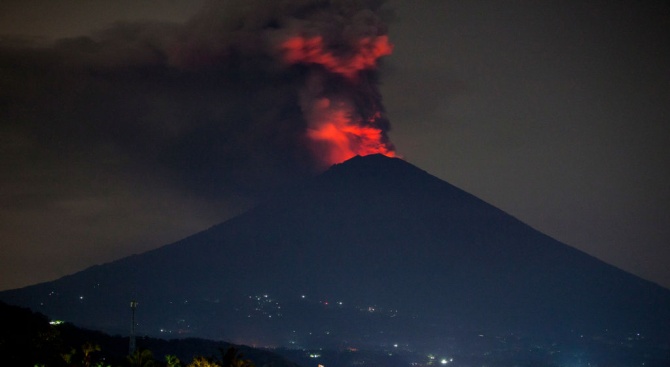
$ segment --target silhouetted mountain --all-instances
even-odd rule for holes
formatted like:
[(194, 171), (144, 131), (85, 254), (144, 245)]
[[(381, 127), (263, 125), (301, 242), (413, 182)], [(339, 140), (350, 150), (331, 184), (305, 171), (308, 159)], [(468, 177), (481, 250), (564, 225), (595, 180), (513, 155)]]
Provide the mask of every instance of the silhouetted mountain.
[(84, 270), (52, 282), (0, 293), (0, 299), (90, 328), (127, 334), (130, 323), (129, 300), (138, 299), (137, 317), (139, 333), (166, 337), (193, 336), (228, 340), (239, 343), (293, 347), (368, 347), (422, 350), (437, 348), (463, 351), (481, 344), (490, 337), (539, 338), (546, 340), (570, 340), (577, 337), (599, 338), (606, 344), (632, 335), (668, 345), (670, 325), (670, 292), (546, 236), (491, 205), (399, 159), (375, 155), (351, 159), (298, 186), (286, 190), (251, 211), (175, 243), (148, 252)]

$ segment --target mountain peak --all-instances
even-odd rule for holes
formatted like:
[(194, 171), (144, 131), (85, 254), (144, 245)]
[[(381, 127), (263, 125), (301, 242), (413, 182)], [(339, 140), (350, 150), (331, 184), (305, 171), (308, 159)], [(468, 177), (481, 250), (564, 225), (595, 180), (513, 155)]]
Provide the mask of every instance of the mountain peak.
[(362, 156), (356, 156), (346, 161), (332, 166), (325, 172), (315, 178), (317, 185), (321, 189), (320, 185), (333, 186), (343, 185), (341, 189), (350, 189), (354, 188), (366, 190), (380, 190), (384, 188), (402, 187), (418, 189), (424, 189), (426, 184), (453, 186), (433, 176), (400, 158), (386, 156), (382, 154), (373, 154)]
[(368, 169), (373, 170), (394, 169), (400, 169), (400, 167), (410, 167), (418, 169), (400, 158), (393, 157), (389, 157), (379, 153), (375, 154), (365, 155), (364, 156), (358, 155), (338, 164), (331, 166), (329, 170), (338, 170), (342, 169), (357, 170), (363, 170)]
[(357, 155), (337, 165), (346, 164), (351, 164), (363, 162), (374, 162), (397, 161), (403, 159), (395, 157), (390, 157), (380, 153), (374, 153), (376, 154), (362, 155)]
[[(1, 298), (71, 322), (115, 332), (126, 329), (127, 321), (118, 310), (127, 308), (127, 300), (141, 296), (143, 324), (149, 334), (158, 330), (182, 330), (189, 325), (192, 336), (246, 340), (262, 338), (277, 345), (288, 345), (287, 335), (303, 341), (305, 346), (340, 345), (345, 342), (385, 344), (405, 338), (421, 349), (448, 342), (454, 333), (495, 335), (560, 333), (643, 330), (662, 333), (670, 326), (670, 292), (624, 272), (542, 234), (500, 210), (401, 159), (378, 154), (354, 157), (283, 193), (244, 214), (178, 242), (146, 253), (89, 269), (60, 280), (0, 294)], [(384, 332), (370, 335), (370, 329)]]

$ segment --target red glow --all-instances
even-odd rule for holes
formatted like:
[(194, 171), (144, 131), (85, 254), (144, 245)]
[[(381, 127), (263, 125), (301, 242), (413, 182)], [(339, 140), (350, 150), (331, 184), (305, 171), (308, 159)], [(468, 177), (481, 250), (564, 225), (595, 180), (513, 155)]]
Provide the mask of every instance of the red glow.
[(331, 72), (342, 75), (350, 79), (355, 79), (358, 72), (362, 70), (375, 68), (378, 58), (391, 54), (393, 47), (388, 40), (388, 36), (382, 35), (383, 36), (369, 37), (362, 38), (354, 48), (354, 52), (347, 55), (337, 56), (327, 49), (322, 36), (317, 36), (309, 38), (295, 37), (289, 39), (283, 43), (281, 48), (284, 53), (285, 60), (291, 64), (300, 63), (321, 65)]
[(324, 144), (327, 149), (327, 156), (323, 157), (325, 162), (329, 164), (340, 163), (357, 155), (366, 155), (380, 153), (390, 157), (396, 157), (395, 152), (382, 140), (382, 130), (374, 126), (372, 121), (368, 124), (362, 124), (361, 122), (353, 120), (347, 110), (347, 106), (341, 105), (319, 113), (323, 117), (323, 121), (318, 121), (316, 125), (308, 130), (307, 134), (309, 138), (318, 143)]
[[(318, 98), (312, 98), (303, 108), (310, 125), (307, 135), (314, 143), (324, 163), (329, 165), (342, 162), (357, 155), (366, 155), (379, 153), (391, 157), (397, 156), (392, 146), (386, 139), (385, 132), (380, 126), (382, 110), (375, 111), (371, 116), (359, 116), (346, 96), (336, 96), (337, 102), (333, 102), (331, 96), (322, 95)], [(360, 38), (355, 45), (350, 45), (346, 52), (332, 52), (321, 36), (307, 37), (295, 36), (282, 43), (280, 47), (285, 61), (291, 64), (319, 65), (325, 72), (341, 76), (348, 80), (354, 89), (360, 83), (359, 72), (376, 68), (378, 59), (391, 53), (393, 48), (385, 34), (378, 36)]]

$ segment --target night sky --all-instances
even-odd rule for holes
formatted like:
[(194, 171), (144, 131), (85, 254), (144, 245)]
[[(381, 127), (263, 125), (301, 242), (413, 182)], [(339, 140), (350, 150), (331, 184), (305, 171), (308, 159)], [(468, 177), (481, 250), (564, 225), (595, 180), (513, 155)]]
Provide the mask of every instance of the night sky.
[[(324, 167), (304, 141), (304, 109), (294, 101), (304, 97), (305, 69), (280, 63), (266, 45), (282, 35), (281, 22), (268, 22), (271, 17), (291, 17), (281, 11), (306, 1), (69, 1), (5, 1), (0, 6), (0, 290), (47, 281), (91, 266), (164, 245), (237, 215), (282, 186), (318, 172)], [(380, 23), (368, 24), (389, 35), (394, 48), (368, 80), (380, 92), (391, 127), (388, 137), (405, 160), (479, 197), (553, 237), (623, 269), (670, 288), (670, 186), (667, 181), (670, 164), (670, 5), (660, 1), (422, 1), (368, 1)], [(259, 37), (258, 29), (269, 26), (278, 29)]]

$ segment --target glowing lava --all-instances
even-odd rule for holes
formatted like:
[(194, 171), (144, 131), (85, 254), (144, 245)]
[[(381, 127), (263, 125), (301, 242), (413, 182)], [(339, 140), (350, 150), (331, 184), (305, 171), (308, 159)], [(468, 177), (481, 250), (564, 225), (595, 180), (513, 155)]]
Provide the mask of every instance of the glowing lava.
[[(315, 106), (314, 117), (311, 122), (313, 126), (308, 129), (307, 136), (313, 141), (325, 149), (325, 162), (329, 164), (339, 163), (358, 155), (366, 155), (380, 153), (390, 157), (396, 156), (392, 146), (385, 142), (385, 137), (381, 128), (375, 126), (375, 120), (372, 119), (366, 123), (353, 117), (350, 107), (343, 103), (332, 104), (324, 98)], [(373, 117), (380, 118), (379, 113)]]
[(314, 149), (325, 164), (329, 165), (342, 162), (357, 155), (366, 155), (379, 153), (392, 157), (397, 155), (386, 134), (388, 123), (384, 116), (377, 88), (369, 79), (360, 77), (363, 71), (376, 69), (378, 58), (391, 54), (393, 48), (386, 35), (364, 37), (349, 45), (329, 46), (321, 36), (288, 38), (280, 47), (284, 60), (290, 64), (301, 64), (309, 67), (311, 73), (302, 91), (301, 106), (306, 119), (309, 124), (307, 136), (314, 144)]

